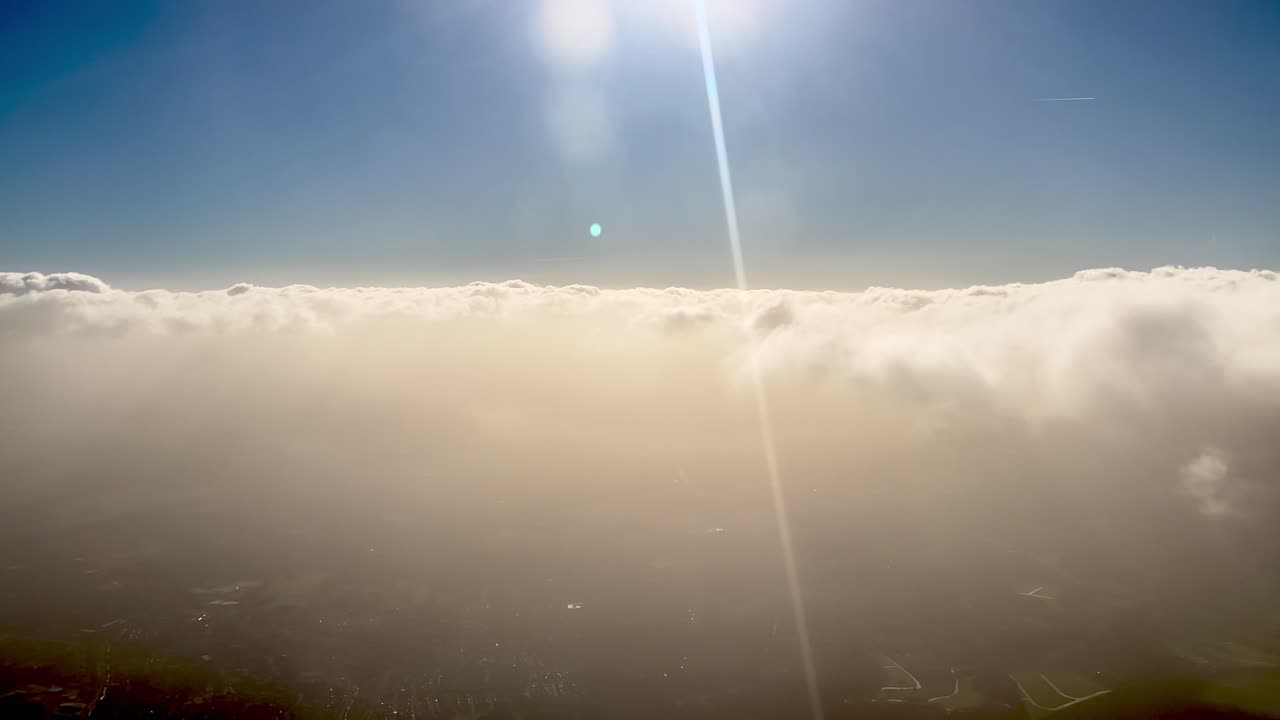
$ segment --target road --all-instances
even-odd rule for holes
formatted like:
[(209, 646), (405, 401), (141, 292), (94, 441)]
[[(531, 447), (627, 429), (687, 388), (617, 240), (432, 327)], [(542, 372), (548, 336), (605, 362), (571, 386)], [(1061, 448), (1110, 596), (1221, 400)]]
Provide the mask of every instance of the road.
[(1045, 595), (1040, 594), (1040, 591), (1044, 589), (1042, 585), (1030, 591), (1018, 594), (1026, 597), (1030, 597), (1048, 600), (1054, 600), (1055, 598)]
[(959, 678), (956, 674), (956, 668), (951, 668), (951, 672), (954, 680), (953, 690), (950, 694), (929, 699), (929, 702), (935, 702), (949, 699), (957, 695), (960, 690)]
[(1027, 703), (1039, 709), (1046, 711), (1055, 711), (1060, 710), (1111, 692), (1110, 690), (1103, 690), (1081, 697), (1076, 697), (1067, 695), (1060, 690), (1042, 674), (1041, 676), (1049, 685), (1053, 689), (1065, 698), (1071, 699), (1063, 704), (1051, 707), (1042, 705), (1035, 701), (1016, 677), (1010, 674), (1010, 679), (1014, 681)]
[(886, 686), (881, 688), (881, 690), (917, 690), (922, 688), (920, 681), (912, 674), (890, 657), (884, 655), (884, 659), (888, 661), (891, 665), (882, 665), (881, 667), (886, 669), (890, 667), (897, 668), (906, 674), (914, 684), (914, 686)]

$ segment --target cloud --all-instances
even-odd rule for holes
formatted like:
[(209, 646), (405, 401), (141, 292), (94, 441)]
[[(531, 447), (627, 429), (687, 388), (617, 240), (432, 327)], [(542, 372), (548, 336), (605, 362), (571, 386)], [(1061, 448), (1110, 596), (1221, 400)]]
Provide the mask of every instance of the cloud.
[(0, 295), (23, 295), (27, 293), (62, 290), (101, 293), (110, 289), (108, 285), (95, 277), (78, 273), (55, 273), (47, 275), (33, 272), (26, 273), (4, 272), (0, 274)]
[(786, 326), (794, 322), (794, 315), (789, 306), (783, 301), (761, 310), (756, 316), (753, 324), (756, 329), (766, 332)]
[(1174, 573), (1192, 559), (1169, 543), (1214, 528), (1199, 560), (1213, 566), (1228, 551), (1241, 569), (1267, 567), (1280, 506), (1273, 479), (1280, 476), (1280, 285), (1274, 272), (1170, 267), (1143, 272), (1103, 268), (1044, 283), (933, 290), (874, 288), (855, 293), (542, 286), (519, 281), (433, 288), (232, 287), (202, 292), (126, 291), (81, 274), (0, 273), (0, 452), (11, 497), (71, 483), (107, 506), (135, 496), (150, 502), (197, 487), (233, 487), (247, 498), (288, 497), (326, 509), (373, 503), (429, 503), (459, 517), (498, 498), (529, 511), (591, 513), (623, 503), (637, 519), (679, 516), (666, 492), (675, 467), (733, 514), (765, 501), (758, 430), (744, 375), (752, 366), (764, 373), (787, 492), (823, 498), (799, 526), (837, 545), (856, 528), (895, 522), (950, 543), (995, 536), (1008, 545), (1046, 547)]

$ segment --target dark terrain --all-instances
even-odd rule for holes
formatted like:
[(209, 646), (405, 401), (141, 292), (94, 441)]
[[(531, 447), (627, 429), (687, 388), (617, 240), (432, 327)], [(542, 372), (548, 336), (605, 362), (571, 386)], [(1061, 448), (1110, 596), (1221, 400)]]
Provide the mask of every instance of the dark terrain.
[[(763, 493), (748, 493), (726, 512), (716, 487), (663, 479), (579, 496), (579, 506), (561, 507), (533, 496), (496, 498), (458, 491), (445, 507), (370, 499), (345, 522), (335, 497), (291, 496), (246, 504), (235, 492), (186, 498), (159, 497), (121, 509), (71, 494), (9, 506), (2, 518), (0, 683), (5, 717), (486, 717), (490, 718), (809, 717), (796, 639), (771, 516)], [(1256, 593), (1202, 595), (1180, 571), (1181, 594), (1158, 571), (1126, 583), (1121, 559), (1112, 567), (1073, 561), (1072, 545), (1040, 526), (1041, 545), (974, 532), (939, 538), (902, 505), (876, 519), (843, 522), (839, 503), (817, 499), (817, 487), (793, 502), (792, 519), (826, 717), (858, 717), (1234, 717), (1275, 711), (1280, 700), (1280, 617)], [(1080, 539), (1076, 555), (1098, 558)]]

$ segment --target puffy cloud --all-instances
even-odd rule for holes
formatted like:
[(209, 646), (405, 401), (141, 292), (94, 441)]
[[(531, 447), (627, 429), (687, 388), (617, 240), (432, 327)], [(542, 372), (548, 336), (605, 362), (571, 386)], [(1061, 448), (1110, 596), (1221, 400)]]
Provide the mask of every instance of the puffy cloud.
[(101, 293), (110, 289), (108, 285), (95, 277), (79, 273), (55, 273), (47, 275), (35, 272), (22, 273), (10, 272), (0, 272), (0, 295), (22, 295), (27, 293), (60, 290)]
[(1203, 393), (1274, 393), (1280, 380), (1280, 284), (1272, 271), (1163, 268), (1147, 273), (1110, 269), (1082, 271), (1069, 279), (1045, 283), (928, 291), (874, 288), (858, 293), (775, 290), (602, 289), (590, 286), (537, 286), (517, 280), (438, 288), (317, 288), (303, 284), (271, 289), (239, 282), (222, 292), (116, 291), (100, 279), (79, 274), (0, 273), (0, 335), (293, 333), (330, 335), (381, 321), (435, 324), (478, 318), (519, 318), (530, 323), (575, 316), (588, 326), (621, 323), (638, 330), (735, 330), (737, 339), (722, 349), (726, 357), (749, 350), (758, 353), (764, 370), (782, 377), (794, 374), (839, 377), (851, 383), (911, 387), (920, 398), (949, 396), (963, 386), (1008, 411), (1030, 418), (1085, 411), (1102, 403), (1156, 404)]
[(794, 315), (789, 306), (783, 302), (779, 302), (759, 312), (754, 319), (754, 327), (758, 330), (768, 332), (789, 325), (794, 321)]
[[(764, 372), (788, 492), (821, 496), (810, 520), (831, 543), (860, 524), (904, 522), (924, 533), (954, 539), (998, 536), (1006, 545), (1049, 547), (1149, 568), (1190, 562), (1168, 544), (1204, 525), (1274, 537), (1280, 450), (1280, 285), (1274, 272), (1164, 267), (1150, 272), (1091, 270), (1052, 282), (930, 291), (877, 288), (855, 293), (541, 286), (518, 281), (435, 288), (233, 287), (205, 292), (125, 291), (83, 274), (0, 274), (0, 392), (7, 400), (0, 427), (0, 451), (13, 483), (120, 482), (119, 478), (151, 478), (146, 497), (179, 480), (232, 483), (246, 493), (365, 493), (404, 503), (419, 493), (461, 508), (496, 496), (536, 504), (570, 496), (582, 511), (626, 498), (639, 517), (674, 513), (658, 491), (677, 465), (724, 497), (764, 499), (754, 405), (745, 398), (747, 367)], [(1214, 538), (1244, 570), (1280, 560), (1266, 545)]]

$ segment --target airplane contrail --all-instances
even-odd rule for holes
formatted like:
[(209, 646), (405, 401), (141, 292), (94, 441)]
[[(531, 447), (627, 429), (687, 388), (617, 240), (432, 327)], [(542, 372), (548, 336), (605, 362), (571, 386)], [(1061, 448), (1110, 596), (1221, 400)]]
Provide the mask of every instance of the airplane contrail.
[(1045, 98), (1037, 98), (1035, 102), (1050, 102), (1073, 101), (1093, 101), (1098, 99), (1095, 97), (1049, 97)]
[[(823, 710), (817, 680), (816, 669), (794, 551), (768, 403), (758, 356), (753, 347), (750, 353), (750, 374), (764, 458), (770, 485), (774, 514), (782, 552), (784, 569), (790, 595), (793, 617), (798, 637), (811, 714), (814, 720), (823, 720)], [(744, 311), (747, 306), (746, 292), (748, 288), (726, 145), (705, 0), (694, 0), (705, 86), (716, 154), (722, 198), (737, 286), (741, 292)], [(757, 341), (753, 333), (751, 342)]]

